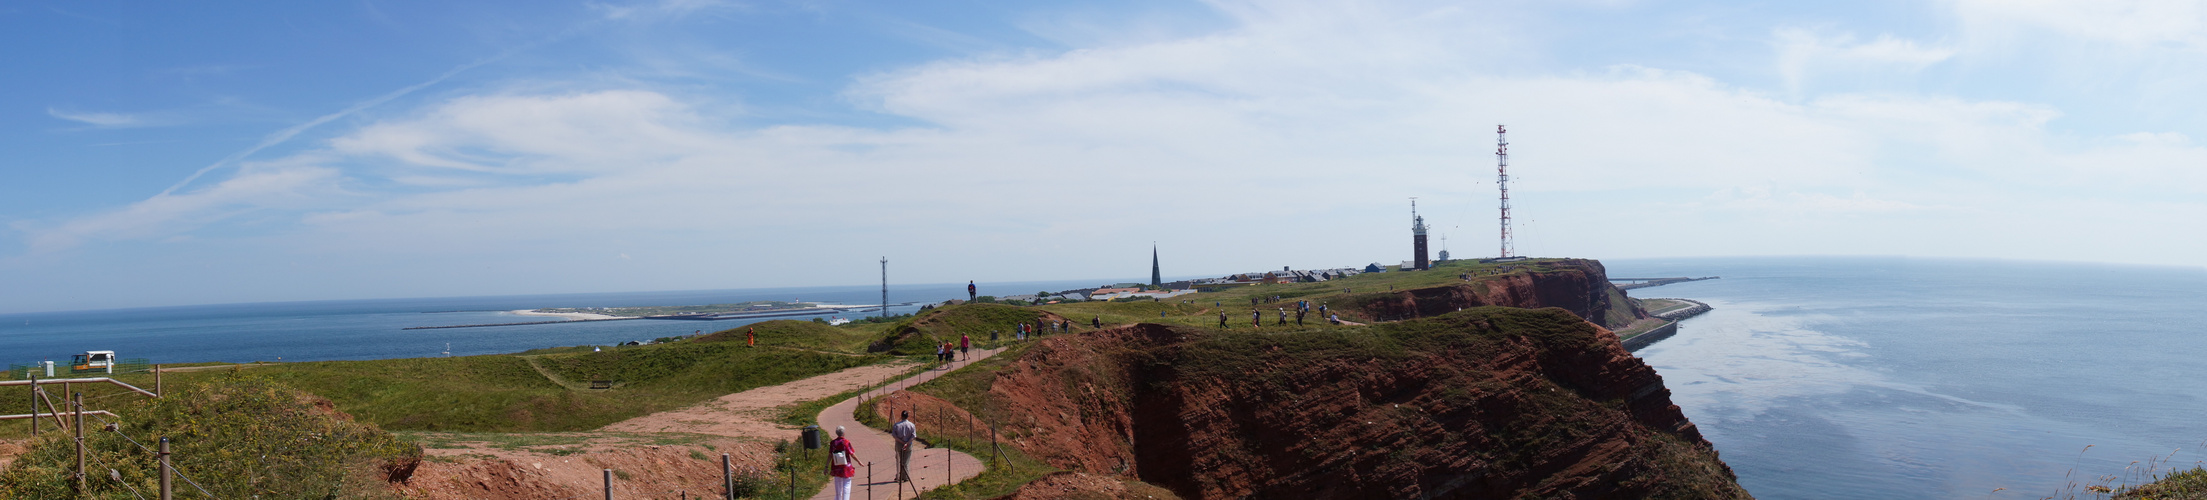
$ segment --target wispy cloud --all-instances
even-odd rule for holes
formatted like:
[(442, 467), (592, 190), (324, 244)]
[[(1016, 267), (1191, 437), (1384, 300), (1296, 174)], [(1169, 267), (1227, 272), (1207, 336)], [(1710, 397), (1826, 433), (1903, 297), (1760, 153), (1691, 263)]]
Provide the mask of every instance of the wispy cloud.
[(398, 89), (380, 96), (356, 103), (339, 111), (321, 116), (267, 135), (254, 145), (225, 157), (196, 171), (177, 183), (162, 191), (158, 196), (167, 196), (190, 184), (210, 171), (235, 164), (239, 161), (267, 148), (289, 141), (301, 133), (330, 122), (385, 103), (442, 82), (463, 72), (511, 55), (512, 50), (495, 57), (487, 58), (459, 66), (426, 81)]
[(106, 128), (124, 128), (146, 126), (152, 124), (149, 120), (139, 115), (119, 113), (93, 112), (71, 112), (49, 107), (46, 112), (52, 117), (91, 125)]
[(1957, 50), (1950, 48), (1929, 46), (1890, 35), (1882, 35), (1867, 41), (1859, 41), (1851, 34), (1824, 35), (1803, 28), (1783, 28), (1775, 31), (1774, 35), (1778, 58), (1778, 70), (1789, 91), (1798, 94), (1809, 79), (1817, 73), (1858, 76), (1866, 73), (1889, 72), (1914, 72), (1955, 57)]

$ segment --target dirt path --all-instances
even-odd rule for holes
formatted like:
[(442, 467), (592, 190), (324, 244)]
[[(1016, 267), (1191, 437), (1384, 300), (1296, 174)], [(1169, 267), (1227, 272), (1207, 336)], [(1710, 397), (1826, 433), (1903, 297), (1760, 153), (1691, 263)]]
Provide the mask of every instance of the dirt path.
[(852, 368), (829, 374), (728, 395), (692, 407), (647, 415), (607, 425), (599, 432), (672, 432), (737, 437), (755, 437), (773, 439), (788, 439), (795, 435), (795, 428), (773, 422), (777, 408), (819, 399), (878, 384), (912, 369), (911, 363), (891, 363)]
[[(896, 462), (893, 438), (886, 433), (860, 424), (856, 417), (857, 406), (869, 396), (863, 395), (839, 403), (823, 411), (817, 418), (823, 429), (830, 433), (839, 426), (844, 427), (861, 464), (872, 464), (871, 479), (863, 466), (853, 483), (853, 498), (886, 498), (897, 495), (897, 488), (922, 492), (977, 476), (986, 468), (980, 461), (970, 455), (945, 448), (916, 448), (912, 454), (910, 470), (914, 483), (902, 484), (894, 482)], [(976, 350), (969, 359), (927, 371), (895, 382), (890, 391), (919, 384), (999, 353), (1002, 349)], [(812, 498), (816, 500), (833, 500), (832, 482)], [(873, 497), (866, 496), (869, 488), (874, 489)]]
[(549, 381), (571, 390), (587, 390), (587, 387), (568, 380), (543, 367), (537, 360), (538, 356), (517, 356), (522, 359), (533, 369), (542, 375)]
[(728, 454), (738, 474), (751, 475), (767, 471), (773, 461), (772, 441), (796, 437), (796, 428), (772, 422), (779, 408), (821, 399), (880, 383), (912, 370), (910, 362), (864, 366), (728, 395), (690, 407), (624, 420), (594, 431), (557, 433), (416, 433), (431, 457), (398, 492), (411, 499), (494, 499), (593, 498), (602, 494), (603, 469), (615, 470), (614, 492), (621, 498), (662, 498), (712, 496), (721, 492), (721, 454)]

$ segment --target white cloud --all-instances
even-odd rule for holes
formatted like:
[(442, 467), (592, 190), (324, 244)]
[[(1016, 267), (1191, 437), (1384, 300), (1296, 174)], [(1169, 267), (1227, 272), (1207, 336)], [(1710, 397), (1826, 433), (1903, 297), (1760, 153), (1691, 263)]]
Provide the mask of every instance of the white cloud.
[(73, 219), (52, 227), (18, 224), (17, 228), (31, 233), (30, 247), (33, 252), (50, 252), (68, 249), (89, 241), (109, 241), (131, 239), (158, 239), (188, 233), (207, 224), (242, 213), (262, 209), (296, 209), (313, 207), (328, 202), (327, 197), (339, 194), (336, 184), (341, 175), (337, 169), (310, 165), (256, 164), (217, 184), (188, 192), (158, 195), (116, 210)]
[(1950, 48), (1926, 47), (1914, 41), (1883, 34), (1870, 41), (1858, 42), (1852, 34), (1838, 34), (1827, 37), (1803, 28), (1780, 28), (1774, 34), (1778, 55), (1778, 70), (1789, 91), (1799, 93), (1809, 79), (1819, 74), (1861, 75), (1865, 73), (1914, 72), (1955, 57), (1956, 50)]
[(1982, 36), (2004, 37), (2017, 36), (2028, 30), (2044, 30), (2075, 38), (2102, 40), (2137, 46), (2171, 43), (2195, 50), (2207, 49), (2207, 4), (2189, 0), (1951, 0), (1953, 8), (1971, 30)]

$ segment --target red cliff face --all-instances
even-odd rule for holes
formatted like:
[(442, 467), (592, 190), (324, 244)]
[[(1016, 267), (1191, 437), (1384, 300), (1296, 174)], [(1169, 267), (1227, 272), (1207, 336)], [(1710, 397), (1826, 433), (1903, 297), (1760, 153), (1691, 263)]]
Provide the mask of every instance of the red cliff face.
[(1354, 298), (1355, 309), (1371, 319), (1394, 320), (1434, 316), (1472, 307), (1497, 306), (1524, 308), (1559, 307), (1605, 328), (1616, 328), (1645, 316), (1610, 285), (1604, 267), (1597, 260), (1565, 259), (1519, 264), (1510, 271), (1499, 275), (1477, 276), (1450, 285), (1359, 295)]
[(1057, 467), (1094, 474), (1121, 474), (1168, 488), (1186, 498), (1746, 498), (1730, 471), (1673, 404), (1657, 373), (1624, 350), (1614, 335), (1561, 308), (1534, 310), (1488, 307), (1360, 329), (1257, 335), (1146, 324), (1044, 340), (998, 373), (990, 388), (991, 420), (1002, 422), (1012, 445)]

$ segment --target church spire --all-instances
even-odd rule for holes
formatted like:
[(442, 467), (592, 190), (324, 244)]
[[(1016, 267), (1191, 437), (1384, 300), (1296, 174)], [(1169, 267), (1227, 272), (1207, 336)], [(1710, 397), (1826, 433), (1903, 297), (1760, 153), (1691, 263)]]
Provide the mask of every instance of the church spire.
[(1153, 243), (1153, 252), (1152, 279), (1151, 286), (1162, 286), (1161, 275), (1159, 264), (1157, 249)]

